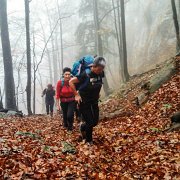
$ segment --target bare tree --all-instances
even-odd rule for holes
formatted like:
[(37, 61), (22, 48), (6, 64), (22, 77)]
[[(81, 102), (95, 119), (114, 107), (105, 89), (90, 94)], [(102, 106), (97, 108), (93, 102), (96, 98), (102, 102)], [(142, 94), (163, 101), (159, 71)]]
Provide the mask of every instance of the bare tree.
[(28, 0), (24, 0), (25, 6), (25, 16), (26, 32), (26, 43), (27, 59), (27, 84), (26, 88), (27, 100), (27, 105), (28, 115), (31, 115), (32, 114), (31, 105), (31, 56), (30, 39), (30, 23), (29, 12), (30, 14), (29, 5), (30, 1)]
[[(49, 50), (46, 46), (46, 50), (48, 61), (49, 68), (48, 66), (49, 70), (49, 73), (50, 83), (53, 83), (52, 69), (51, 59)], [(40, 22), (41, 27), (43, 34), (43, 38), (45, 45), (47, 41), (46, 39), (46, 36), (43, 25), (42, 24), (41, 20), (39, 20)]]
[(36, 62), (35, 58), (36, 60), (35, 46), (35, 36), (33, 31), (33, 79), (34, 77), (33, 82), (33, 114), (35, 114), (36, 104), (36, 70), (35, 72), (36, 66)]
[[(103, 49), (102, 40), (101, 36), (99, 32), (100, 32), (100, 26), (99, 22), (98, 9), (98, 0), (93, 0), (93, 11), (94, 11), (93, 13), (94, 17), (95, 31), (95, 35), (96, 39), (94, 40), (97, 42), (95, 42), (97, 54), (101, 56), (103, 56)], [(110, 92), (109, 86), (108, 83), (106, 76), (104, 79), (103, 89), (104, 88), (105, 95), (108, 96)]]
[(59, 5), (58, 0), (57, 1), (58, 11), (60, 22), (59, 20), (60, 34), (60, 38), (61, 52), (61, 72), (63, 72), (63, 66), (64, 58), (63, 53), (64, 55), (63, 48), (63, 36), (62, 38), (63, 33), (63, 31), (62, 27), (63, 29), (62, 25), (62, 21), (60, 9)]
[[(124, 4), (124, 0), (117, 0), (117, 7), (115, 7), (115, 5), (114, 0), (112, 0), (113, 9), (114, 15), (114, 20), (116, 36), (118, 47), (119, 58), (120, 64), (120, 74), (123, 82), (127, 82), (129, 80), (129, 76), (127, 64), (127, 55), (126, 42), (126, 38), (125, 21), (125, 17)], [(117, 10), (117, 14), (116, 12)]]
[(17, 67), (16, 67), (18, 75), (17, 81), (16, 92), (16, 99), (17, 109), (19, 109), (19, 89), (21, 80), (20, 76), (20, 72), (22, 68), (23, 64), (22, 62), (24, 58), (25, 54), (25, 52), (24, 52), (20, 61)]
[(127, 54), (126, 39), (126, 34), (125, 19), (125, 13), (124, 4), (124, 0), (118, 0), (120, 1), (121, 15), (121, 25), (122, 31), (121, 29), (122, 35), (122, 41), (123, 57), (123, 69), (122, 67), (123, 74), (125, 79), (124, 79), (126, 83), (129, 79), (129, 76), (127, 64)]
[(3, 104), (2, 100), (3, 96), (1, 92), (1, 87), (0, 89), (0, 109), (3, 109)]
[[(123, 74), (121, 70), (122, 68), (122, 63), (121, 58), (122, 60), (121, 55), (122, 57), (122, 52), (121, 37), (121, 33), (119, 32), (120, 28), (118, 30), (118, 25), (116, 11), (117, 7), (116, 9), (115, 6), (114, 0), (112, 0), (112, 4), (113, 8), (114, 18), (115, 32), (117, 42), (118, 46), (119, 59), (120, 65), (120, 69), (119, 70), (121, 78), (123, 78)], [(120, 17), (118, 17), (119, 19), (119, 23), (120, 21)]]
[[(55, 37), (54, 33), (52, 33), (51, 38), (52, 54), (53, 70), (54, 85), (55, 83), (56, 85), (58, 78), (58, 74), (57, 70), (58, 72), (57, 63), (57, 53), (55, 49), (55, 40), (54, 35)], [(51, 18), (51, 13), (50, 15), (49, 10), (47, 5), (45, 2), (46, 10), (47, 12), (49, 25), (50, 31), (51, 33), (53, 30), (53, 26)]]
[(13, 73), (13, 69), (11, 52), (11, 48), (10, 44), (9, 35), (7, 15), (7, 4), (6, 0), (0, 0), (0, 19), (1, 35), (2, 49), (3, 53), (4, 71), (5, 77), (4, 81), (5, 85), (5, 106), (6, 108), (15, 110), (16, 109), (15, 90), (14, 78)]
[(173, 13), (174, 27), (175, 25), (176, 37), (177, 41), (176, 46), (176, 52), (179, 53), (180, 53), (180, 38), (179, 29), (179, 25), (177, 13), (176, 7), (175, 0), (171, 0), (171, 4)]

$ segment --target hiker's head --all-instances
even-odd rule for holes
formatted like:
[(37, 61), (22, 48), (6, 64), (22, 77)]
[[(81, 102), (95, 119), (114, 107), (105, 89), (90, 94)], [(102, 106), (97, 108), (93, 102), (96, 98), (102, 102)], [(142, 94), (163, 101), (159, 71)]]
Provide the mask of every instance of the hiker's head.
[(102, 57), (96, 57), (94, 60), (94, 62), (92, 68), (92, 72), (94, 72), (96, 74), (101, 74), (103, 71), (106, 65), (106, 62), (104, 58)]
[(66, 81), (70, 80), (71, 76), (71, 69), (67, 67), (66, 66), (63, 70), (63, 76), (65, 81)]
[(52, 84), (48, 84), (47, 87), (48, 89), (52, 89), (53, 88)]

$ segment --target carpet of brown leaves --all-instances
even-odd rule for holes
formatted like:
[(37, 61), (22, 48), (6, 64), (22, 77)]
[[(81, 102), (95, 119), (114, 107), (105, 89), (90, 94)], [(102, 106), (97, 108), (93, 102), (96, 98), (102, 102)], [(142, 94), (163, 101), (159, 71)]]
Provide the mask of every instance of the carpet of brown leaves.
[[(74, 132), (70, 133), (63, 129), (60, 116), (56, 116), (52, 118), (45, 116), (39, 116), (20, 118), (0, 119), (0, 179), (79, 179), (138, 179), (143, 179), (147, 180), (152, 179), (176, 179), (180, 178), (180, 134), (177, 132), (166, 133), (162, 131), (170, 124), (169, 118), (175, 111), (180, 110), (180, 74), (175, 74), (170, 81), (162, 86), (156, 93), (152, 95), (147, 103), (141, 108), (136, 108), (127, 99), (122, 102), (116, 99), (109, 101), (102, 107), (104, 111), (113, 112), (116, 107), (123, 107), (127, 112), (116, 118), (102, 120), (94, 130), (94, 145), (89, 147), (82, 142), (80, 144), (77, 140), (79, 134), (77, 122), (73, 131)], [(73, 144), (77, 151), (75, 154), (62, 154), (62, 140)]]

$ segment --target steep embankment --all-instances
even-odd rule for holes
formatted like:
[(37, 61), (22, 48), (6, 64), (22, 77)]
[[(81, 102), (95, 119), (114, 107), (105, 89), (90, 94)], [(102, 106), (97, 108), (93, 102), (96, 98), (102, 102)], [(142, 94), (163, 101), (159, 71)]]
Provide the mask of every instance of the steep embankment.
[[(0, 119), (0, 179), (77, 179), (169, 179), (178, 179), (180, 170), (180, 156), (179, 152), (180, 148), (180, 136), (178, 132), (165, 133), (162, 130), (170, 124), (169, 116), (174, 112), (180, 109), (180, 71), (166, 83), (158, 90), (154, 94), (150, 96), (148, 101), (143, 107), (137, 108), (131, 101), (136, 91), (139, 87), (135, 88), (136, 84), (132, 84), (132, 91), (128, 92), (124, 100), (120, 97), (119, 99), (115, 96), (101, 106), (106, 116), (109, 113), (120, 111), (117, 117), (109, 119), (107, 118), (100, 122), (98, 126), (94, 129), (94, 145), (90, 148), (83, 142), (79, 143), (77, 140), (79, 134), (78, 129), (78, 124), (76, 123), (73, 133), (69, 133), (62, 128), (62, 120), (58, 115), (52, 119), (46, 116), (39, 116), (20, 118), (4, 119)], [(76, 153), (62, 154), (63, 141), (69, 142), (74, 145)], [(143, 76), (136, 79), (140, 83), (138, 79), (143, 79)]]

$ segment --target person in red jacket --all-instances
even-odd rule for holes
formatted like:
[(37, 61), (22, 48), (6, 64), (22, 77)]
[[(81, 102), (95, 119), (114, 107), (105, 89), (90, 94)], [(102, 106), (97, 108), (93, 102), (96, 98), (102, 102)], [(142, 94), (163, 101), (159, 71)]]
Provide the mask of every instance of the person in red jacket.
[(63, 125), (67, 130), (72, 131), (73, 127), (74, 117), (75, 99), (74, 94), (70, 86), (69, 87), (69, 82), (71, 78), (71, 69), (67, 67), (63, 69), (63, 78), (57, 82), (56, 91), (56, 100), (57, 110), (61, 111), (60, 110), (61, 108), (63, 115)]

